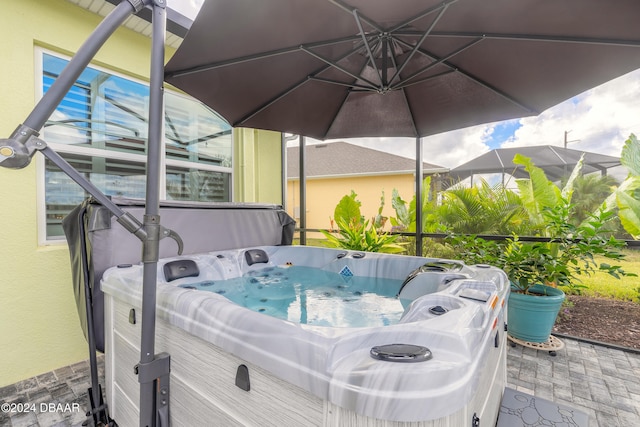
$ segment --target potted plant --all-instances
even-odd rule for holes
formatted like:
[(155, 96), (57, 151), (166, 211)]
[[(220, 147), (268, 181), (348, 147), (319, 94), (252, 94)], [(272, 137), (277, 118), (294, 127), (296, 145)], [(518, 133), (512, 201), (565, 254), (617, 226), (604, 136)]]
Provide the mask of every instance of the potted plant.
[(577, 165), (562, 191), (547, 179), (543, 172), (523, 156), (516, 156), (514, 162), (524, 165), (531, 178), (517, 181), (521, 198), (529, 213), (532, 225), (538, 229), (538, 241), (524, 241), (516, 235), (504, 241), (490, 241), (472, 236), (454, 236), (451, 240), (459, 255), (466, 263), (487, 263), (503, 269), (509, 278), (511, 285), (507, 316), (509, 335), (522, 341), (540, 343), (547, 342), (554, 323), (565, 297), (562, 288), (578, 292), (581, 287), (580, 276), (603, 270), (617, 278), (627, 274), (621, 267), (597, 259), (618, 260), (625, 256), (618, 251), (626, 244), (622, 241), (605, 235), (604, 225), (616, 215), (613, 211), (603, 206), (577, 226), (571, 222), (572, 206), (570, 202), (573, 181), (580, 170), (581, 162)]
[[(578, 226), (571, 224), (568, 219), (569, 205), (566, 201), (554, 208), (546, 208), (544, 213), (548, 220), (548, 228), (555, 229), (554, 237), (548, 242), (523, 242), (515, 236), (507, 242), (497, 260), (510, 279), (512, 286), (508, 309), (509, 334), (513, 337), (528, 342), (546, 342), (549, 336), (565, 297), (562, 288), (578, 292), (582, 286), (579, 276), (592, 274), (597, 271), (604, 271), (617, 278), (627, 274), (620, 266), (610, 262), (622, 259), (624, 255), (618, 251), (626, 244), (622, 240), (604, 236), (603, 227), (614, 216), (614, 212), (601, 210), (594, 214), (584, 223)], [(603, 258), (607, 261), (596, 261)]]
[(544, 213), (551, 218), (551, 226), (561, 226), (565, 233), (552, 238), (548, 241), (524, 241), (515, 235), (504, 241), (486, 240), (473, 235), (467, 236), (452, 236), (451, 240), (459, 257), (469, 264), (483, 263), (493, 265), (505, 271), (511, 283), (507, 317), (509, 330), (509, 335), (522, 341), (540, 343), (547, 342), (559, 311), (565, 298), (564, 289), (579, 293), (581, 286), (580, 276), (592, 274), (597, 271), (604, 271), (617, 278), (628, 274), (618, 265), (597, 261), (596, 256), (614, 261), (625, 257), (618, 250), (626, 244), (618, 239), (604, 237), (601, 232), (605, 223), (612, 217), (613, 213), (601, 210), (592, 216), (586, 224), (575, 226), (567, 222), (563, 212), (566, 206), (559, 206)]

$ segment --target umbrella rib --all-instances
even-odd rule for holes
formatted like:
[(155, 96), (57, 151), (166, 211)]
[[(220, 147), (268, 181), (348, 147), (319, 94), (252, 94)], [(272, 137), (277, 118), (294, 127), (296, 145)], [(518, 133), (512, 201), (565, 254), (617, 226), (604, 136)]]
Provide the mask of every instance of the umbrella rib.
[(305, 47), (306, 46), (301, 46), (300, 49), (310, 55), (324, 62), (330, 66), (340, 71), (357, 80), (361, 80), (369, 84), (372, 90), (378, 90), (378, 86), (373, 82), (368, 79), (364, 78), (363, 76), (359, 76), (351, 72), (337, 64), (337, 61), (333, 61), (322, 56)]
[[(308, 81), (314, 78), (319, 74), (333, 66), (335, 66), (329, 62), (328, 64), (316, 70), (300, 81), (292, 86), (288, 89), (269, 100), (239, 120), (233, 123), (232, 126), (236, 127), (247, 121), (290, 93)], [(357, 52), (360, 48), (360, 46), (356, 46), (355, 48), (347, 52), (337, 59), (336, 62), (337, 62), (346, 58)]]
[[(449, 59), (456, 55), (473, 46), (483, 40), (482, 38), (477, 38), (479, 39), (474, 40), (449, 54), (448, 55), (437, 60), (408, 76), (389, 89), (395, 89), (404, 87), (415, 84), (413, 83), (406, 83), (418, 75), (423, 73), (436, 66), (437, 65), (442, 64)], [(398, 39), (397, 41), (402, 44), (407, 43), (403, 41)], [(419, 81), (425, 81), (423, 79)]]
[(423, 11), (411, 18), (397, 25), (393, 28), (387, 31), (390, 33), (394, 33), (404, 27), (407, 26), (413, 22), (426, 16), (436, 11), (446, 8), (450, 5), (458, 1), (459, 0), (447, 0), (438, 5), (434, 6)]
[[(304, 84), (309, 80), (308, 75), (304, 80), (300, 81), (285, 91), (279, 94), (266, 102), (262, 105), (239, 120), (232, 124), (233, 127), (237, 127), (242, 125), (245, 122), (261, 112), (273, 104), (298, 88)], [(325, 69), (329, 68), (327, 66)]]
[(406, 81), (402, 84), (397, 85), (392, 88), (389, 88), (392, 90), (403, 89), (407, 87), (413, 86), (436, 78), (441, 77), (448, 74), (454, 73), (457, 71), (454, 69), (450, 69), (421, 79), (410, 82), (406, 82)]
[[(563, 36), (507, 33), (463, 32), (432, 31), (429, 37), (449, 37), (476, 38), (480, 37), (488, 39), (507, 40), (537, 41), (548, 42), (561, 42), (583, 44), (596, 44), (635, 47), (640, 47), (640, 40), (626, 39), (597, 38), (591, 37)], [(416, 36), (422, 35), (421, 31), (402, 30), (395, 33), (399, 35)]]
[(440, 10), (437, 17), (433, 21), (422, 35), (407, 57), (402, 64), (396, 71), (388, 83), (392, 83), (400, 74), (408, 64), (412, 58), (419, 49), (421, 45), (433, 29), (437, 23), (446, 11), (449, 5), (444, 5)]
[[(337, 108), (335, 113), (329, 122), (328, 121), (329, 125), (323, 134), (323, 138), (321, 139), (325, 139), (331, 129), (332, 125), (335, 121), (340, 112), (343, 108), (347, 101), (349, 97), (350, 91), (347, 91), (339, 107), (340, 108)], [(366, 61), (362, 66), (359, 72), (359, 73), (363, 73), (362, 72), (366, 66)]]
[[(376, 22), (365, 15), (359, 14), (362, 20), (379, 32), (384, 32), (383, 28)], [(349, 6), (341, 1), (337, 0), (329, 0), (329, 2), (337, 6), (347, 12), (352, 14), (356, 9)]]
[[(539, 113), (541, 112), (528, 106), (502, 91), (486, 82), (476, 77), (470, 73), (452, 64), (445, 60), (442, 60), (441, 63), (487, 89), (514, 104), (526, 110), (531, 113)], [(418, 49), (418, 52), (432, 60), (440, 61), (439, 57), (423, 49)], [(398, 39), (396, 40), (402, 43), (407, 43)]]
[(385, 84), (375, 62), (375, 59), (372, 52), (365, 34), (357, 9), (353, 9), (353, 15), (362, 38), (363, 43), (366, 48), (367, 54), (371, 63), (373, 68), (378, 76), (380, 80), (380, 89)]
[(210, 70), (238, 64), (285, 54), (300, 51), (303, 47), (308, 49), (321, 47), (359, 40), (362, 37), (355, 35), (325, 41), (293, 46), (245, 56), (230, 59), (172, 71), (165, 74), (165, 78), (175, 78)]
[(308, 79), (316, 81), (321, 82), (347, 87), (355, 89), (360, 89), (363, 91), (371, 92), (371, 88), (369, 86), (361, 85), (354, 83), (341, 82), (336, 80), (328, 79), (315, 76), (308, 76)]

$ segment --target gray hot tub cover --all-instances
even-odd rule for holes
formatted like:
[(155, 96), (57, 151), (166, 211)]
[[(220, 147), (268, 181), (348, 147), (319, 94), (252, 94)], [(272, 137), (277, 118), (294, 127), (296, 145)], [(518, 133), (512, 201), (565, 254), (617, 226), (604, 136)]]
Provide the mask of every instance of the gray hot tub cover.
[[(175, 231), (184, 241), (184, 255), (202, 252), (266, 245), (291, 245), (296, 222), (279, 206), (267, 204), (239, 203), (214, 203), (171, 201), (163, 201), (160, 207), (161, 224), (166, 228)], [(117, 223), (109, 211), (92, 198), (88, 198), (68, 214), (63, 221), (63, 227), (69, 247), (74, 292), (82, 329), (88, 340), (88, 326), (85, 295), (85, 276), (91, 293), (91, 304), (93, 315), (96, 346), (99, 351), (104, 351), (103, 296), (99, 286), (104, 270), (122, 264), (135, 264), (141, 261), (142, 250), (140, 241)], [(140, 220), (144, 214), (144, 200), (113, 197), (113, 202)], [(175, 256), (177, 252), (176, 241), (164, 238), (160, 243), (159, 256), (164, 257)]]

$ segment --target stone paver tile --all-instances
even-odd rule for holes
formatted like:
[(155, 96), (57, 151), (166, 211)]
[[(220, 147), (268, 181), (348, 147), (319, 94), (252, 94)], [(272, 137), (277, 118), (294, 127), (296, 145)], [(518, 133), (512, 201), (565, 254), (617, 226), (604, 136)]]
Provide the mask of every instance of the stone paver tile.
[(604, 402), (606, 403), (598, 402), (593, 402), (593, 404), (596, 408), (596, 411), (599, 412), (609, 414), (616, 416), (617, 416), (617, 410), (611, 404), (611, 402)]
[(0, 387), (0, 401), (8, 397), (10, 397), (16, 394), (17, 393), (17, 389), (14, 383), (13, 384), (2, 387)]
[(28, 427), (37, 426), (37, 420), (35, 412), (27, 412), (25, 413), (21, 413), (11, 417), (11, 427)]
[(51, 412), (47, 411), (45, 412), (41, 412), (37, 414), (37, 420), (40, 426), (49, 426), (65, 422), (63, 417), (61, 413), (54, 411)]
[[(636, 403), (629, 398), (621, 397), (614, 395), (612, 400), (610, 404), (619, 411), (632, 412), (630, 413), (636, 412)], [(637, 424), (640, 426), (640, 423)]]
[(40, 387), (45, 386), (47, 386), (53, 384), (58, 380), (54, 372), (50, 372), (36, 376), (36, 379)]
[(30, 378), (19, 382), (15, 384), (17, 394), (18, 393), (20, 393), (28, 391), (34, 389), (38, 387), (37, 380), (34, 378)]
[(607, 388), (600, 386), (596, 384), (590, 384), (591, 395), (593, 400), (596, 402), (607, 403), (612, 401), (612, 397)]
[(617, 396), (627, 398), (629, 397), (629, 392), (624, 380), (616, 378), (608, 378), (610, 379), (605, 378), (605, 384), (607, 388), (611, 394)]
[(640, 426), (640, 415), (634, 412), (630, 412), (619, 410), (618, 413), (618, 417), (622, 426)]
[(616, 414), (612, 414), (599, 411), (596, 411), (597, 426), (608, 427), (632, 427), (630, 426), (625, 426), (621, 425), (619, 420)]
[(572, 402), (573, 397), (572, 392), (570, 387), (567, 387), (557, 386), (553, 388), (553, 399), (550, 399), (556, 402), (561, 401)]
[(578, 384), (572, 383), (572, 387), (571, 389), (572, 395), (574, 398), (578, 397), (582, 397), (580, 398), (591, 400), (591, 392), (588, 387), (586, 387), (584, 383)]

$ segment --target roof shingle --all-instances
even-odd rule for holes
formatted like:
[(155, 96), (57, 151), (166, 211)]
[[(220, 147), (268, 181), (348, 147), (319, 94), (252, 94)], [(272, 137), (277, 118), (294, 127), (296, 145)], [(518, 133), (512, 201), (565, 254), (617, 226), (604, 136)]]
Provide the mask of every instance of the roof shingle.
[[(396, 173), (415, 173), (415, 160), (381, 151), (368, 148), (340, 141), (331, 143), (311, 144), (306, 146), (306, 177), (315, 177), (389, 174)], [(287, 178), (299, 178), (299, 146), (287, 147)], [(424, 173), (445, 172), (447, 168), (423, 162)]]

